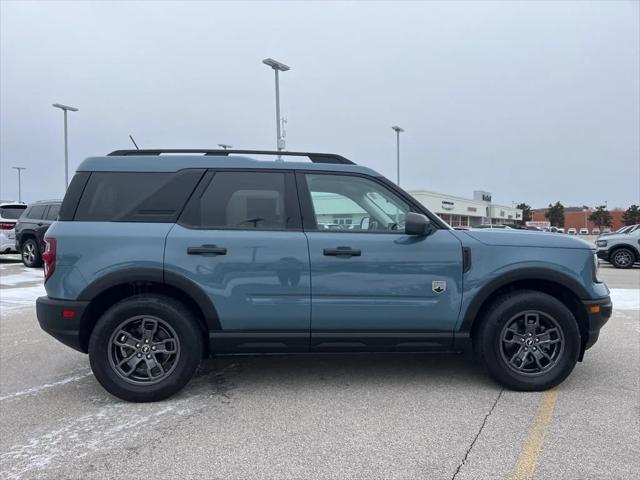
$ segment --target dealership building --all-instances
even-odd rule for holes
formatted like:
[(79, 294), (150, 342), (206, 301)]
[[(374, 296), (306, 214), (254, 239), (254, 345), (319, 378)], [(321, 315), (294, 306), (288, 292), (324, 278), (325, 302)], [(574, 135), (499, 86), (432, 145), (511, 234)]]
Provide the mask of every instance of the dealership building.
[(412, 190), (408, 192), (417, 200), (431, 211), (435, 213), (452, 227), (463, 226), (475, 226), (483, 224), (513, 224), (522, 220), (522, 209), (492, 203), (492, 194), (484, 191), (474, 191), (473, 199), (464, 198), (425, 190)]

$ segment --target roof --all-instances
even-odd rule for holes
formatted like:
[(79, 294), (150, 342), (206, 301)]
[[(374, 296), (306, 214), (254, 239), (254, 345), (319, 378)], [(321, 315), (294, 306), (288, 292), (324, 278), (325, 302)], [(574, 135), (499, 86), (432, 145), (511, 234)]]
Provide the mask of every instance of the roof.
[[(172, 172), (189, 168), (230, 168), (298, 170), (321, 171), (352, 172), (380, 176), (377, 172), (369, 168), (349, 163), (284, 161), (266, 160), (259, 160), (250, 156), (231, 153), (223, 155), (206, 155), (182, 154), (160, 155), (153, 153), (147, 155), (142, 152), (133, 155), (129, 154), (119, 155), (119, 151), (109, 156), (89, 157), (80, 164), (77, 171), (119, 171)], [(280, 152), (284, 155), (295, 155), (296, 152)], [(277, 152), (270, 152), (269, 155), (277, 155)], [(304, 153), (299, 156), (313, 155)], [(319, 155), (331, 155), (325, 154), (315, 154)]]

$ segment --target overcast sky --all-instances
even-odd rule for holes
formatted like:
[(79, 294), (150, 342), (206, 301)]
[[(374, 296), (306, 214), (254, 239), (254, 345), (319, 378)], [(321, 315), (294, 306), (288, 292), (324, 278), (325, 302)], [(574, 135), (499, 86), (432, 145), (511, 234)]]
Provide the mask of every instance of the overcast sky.
[(607, 200), (610, 209), (640, 202), (640, 14), (638, 1), (568, 2), (423, 2), (296, 3), (38, 2), (1, 2), (0, 127), (1, 199), (17, 199), (17, 176), (11, 165), (23, 165), (23, 200), (62, 197), (64, 184), (62, 112), (51, 107), (55, 101), (79, 107), (80, 111), (69, 115), (70, 168), (73, 172), (83, 158), (130, 147), (130, 133), (142, 148), (214, 148), (217, 143), (230, 143), (239, 148), (275, 148), (274, 73), (260, 62), (269, 56), (291, 65), (291, 70), (281, 75), (281, 112), (287, 119), (287, 149), (336, 152), (395, 179), (395, 135), (390, 126), (403, 126), (401, 185), (407, 189), (424, 189), (470, 197), (474, 189), (490, 190), (496, 203), (526, 202), (538, 208), (559, 200), (566, 205), (597, 205)]

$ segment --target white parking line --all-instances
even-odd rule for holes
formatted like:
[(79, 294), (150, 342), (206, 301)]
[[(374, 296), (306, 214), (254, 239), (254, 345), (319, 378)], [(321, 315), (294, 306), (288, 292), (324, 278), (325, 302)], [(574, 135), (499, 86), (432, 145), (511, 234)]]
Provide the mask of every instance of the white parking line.
[(614, 310), (632, 310), (636, 311), (640, 310), (640, 289), (611, 289), (610, 294)]

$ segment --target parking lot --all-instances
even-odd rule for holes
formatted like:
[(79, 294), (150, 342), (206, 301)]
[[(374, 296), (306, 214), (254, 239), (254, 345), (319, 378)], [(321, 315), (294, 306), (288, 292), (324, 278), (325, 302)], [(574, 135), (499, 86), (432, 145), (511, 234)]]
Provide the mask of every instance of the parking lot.
[(480, 370), (471, 356), (435, 355), (315, 355), (311, 356), (229, 357), (204, 361), (196, 378), (173, 399), (152, 404), (127, 404), (107, 394), (92, 376), (86, 356), (69, 349), (40, 330), (35, 316), (34, 299), (43, 293), (41, 270), (24, 269), (17, 256), (1, 256), (0, 385), (0, 477), (5, 478), (199, 478), (244, 479), (367, 478), (450, 479), (531, 478), (639, 478), (640, 470), (640, 268), (622, 271), (603, 265), (600, 273), (612, 290), (614, 313), (597, 343), (562, 386), (547, 393), (520, 393), (501, 389)]

